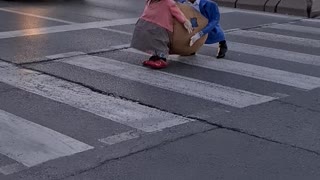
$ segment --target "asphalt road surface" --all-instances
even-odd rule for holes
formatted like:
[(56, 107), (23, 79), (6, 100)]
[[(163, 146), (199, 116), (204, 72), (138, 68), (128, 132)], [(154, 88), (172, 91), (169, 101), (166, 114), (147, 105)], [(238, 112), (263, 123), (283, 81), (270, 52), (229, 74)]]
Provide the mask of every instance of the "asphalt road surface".
[(144, 0), (40, 0), (15, 0), (11, 1), (0, 1), (0, 180), (29, 180), (165, 180), (249, 180), (278, 179), (317, 180), (320, 176), (320, 19), (307, 19), (300, 17), (262, 13), (221, 7), (221, 23), (226, 33), (229, 51), (225, 59), (219, 60), (215, 58), (218, 45), (206, 45), (194, 56), (182, 57), (170, 55), (168, 68), (161, 70), (151, 70), (140, 65), (148, 56), (129, 47), (135, 22), (143, 10)]

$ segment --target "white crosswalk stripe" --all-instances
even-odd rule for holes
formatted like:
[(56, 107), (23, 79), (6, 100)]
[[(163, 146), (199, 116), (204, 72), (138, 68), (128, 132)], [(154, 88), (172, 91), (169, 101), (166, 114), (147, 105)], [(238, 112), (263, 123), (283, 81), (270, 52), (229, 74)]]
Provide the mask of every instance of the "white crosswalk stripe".
[[(7, 63), (0, 62), (0, 82), (8, 84), (20, 89), (39, 95), (52, 100), (60, 102), (97, 115), (109, 120), (123, 124), (148, 133), (159, 131), (166, 128), (190, 122), (194, 120), (144, 106), (137, 103), (103, 95), (90, 90), (81, 86), (68, 82), (46, 75), (32, 71), (15, 67)], [(31, 167), (56, 158), (67, 156), (95, 148), (90, 146), (50, 129), (4, 111), (0, 109), (0, 153), (13, 159), (22, 164), (10, 164), (6, 166), (0, 167), (0, 173), (9, 174), (25, 169), (23, 167)], [(126, 136), (121, 139), (109, 138), (102, 139), (99, 141), (109, 144), (131, 139)], [(135, 136), (131, 138), (136, 138), (140, 136)]]
[[(259, 56), (265, 57), (292, 62), (300, 63), (302, 64), (315, 65), (320, 66), (320, 56), (316, 55), (309, 54), (291, 51), (280, 49), (273, 48), (254, 45), (229, 41), (228, 42), (228, 46), (231, 51), (242, 53)], [(132, 35), (132, 33), (125, 32), (117, 30), (110, 29), (104, 28), (107, 30), (109, 30), (113, 32), (117, 31), (119, 33), (127, 35)], [(315, 28), (309, 27), (309, 31), (313, 32), (317, 30), (319, 28)], [(203, 45), (206, 47), (214, 47), (217, 45), (213, 44), (215, 45)], [(306, 39), (300, 38), (304, 41), (308, 41), (308, 39)], [(258, 36), (258, 39), (263, 39), (262, 37)], [(296, 38), (294, 37), (286, 36), (288, 37), (286, 38)], [(268, 33), (269, 36), (272, 36), (272, 33)], [(277, 27), (278, 25), (274, 25), (276, 26), (270, 26), (273, 27)], [(245, 34), (250, 37), (247, 33), (243, 33)], [(129, 46), (129, 44), (128, 44), (124, 46)], [(281, 26), (279, 24), (279, 27), (283, 27)], [(255, 36), (252, 37), (256, 38)], [(288, 44), (288, 41), (284, 41), (287, 42)]]
[[(263, 80), (294, 87), (309, 90), (320, 87), (320, 78), (305, 75), (294, 73), (284, 71), (265, 67), (248, 64), (229, 60), (225, 59), (221, 61), (214, 61), (213, 57), (202, 55), (198, 55), (195, 57), (188, 57), (170, 56), (170, 60), (176, 61), (187, 64), (191, 65), (210, 69), (220, 71), (226, 72), (258, 79)], [(146, 54), (132, 49), (126, 49), (122, 51), (144, 54)]]
[(275, 99), (275, 98), (257, 94), (241, 90), (223, 86), (216, 84), (185, 77), (159, 71), (154, 71), (152, 72), (148, 69), (142, 67), (136, 66), (110, 59), (106, 58), (91, 56), (82, 56), (84, 57), (79, 57), (63, 60), (63, 62), (74, 65), (93, 70), (100, 72), (106, 73), (117, 76), (123, 78), (148, 84), (161, 88), (192, 96), (193, 96), (220, 103), (240, 108), (262, 103), (270, 101)]
[(303, 26), (291, 24), (279, 24), (271, 26), (270, 26), (267, 28), (275, 29), (291, 31), (303, 33), (310, 34), (320, 35), (320, 28), (310, 27)]
[[(282, 60), (286, 61), (299, 63), (304, 64), (315, 65), (320, 66), (320, 56), (290, 51), (286, 51), (286, 50), (272, 48), (253, 45), (242, 43), (233, 42), (229, 41), (228, 44), (230, 51), (232, 51), (242, 53), (259, 56), (277, 59), (278, 60)], [(206, 46), (210, 47), (214, 45), (206, 45)]]
[(282, 35), (270, 33), (254, 31), (246, 30), (237, 30), (239, 31), (235, 31), (228, 34), (233, 35), (235, 35), (248, 38), (253, 38), (261, 40), (268, 40), (274, 42), (284, 43), (288, 44), (304, 46), (305, 47), (320, 48), (320, 40), (309, 39), (305, 38), (295, 37)]
[(50, 27), (39, 28), (20, 30), (4, 32), (0, 32), (0, 39), (5, 39), (10, 38), (21, 37), (25, 36), (38, 35), (54, 33), (72, 31), (90, 29), (97, 28), (101, 28), (113, 26), (129, 24), (134, 24), (137, 20), (137, 18), (131, 18), (127, 19), (122, 19), (114, 20), (102, 21), (85, 23), (77, 24), (78, 23), (65, 25)]
[[(64, 103), (77, 108), (84, 110), (113, 121), (147, 132), (159, 131), (164, 128), (181, 124), (191, 121), (191, 120), (155, 109), (140, 105), (136, 103), (115, 98), (96, 93), (79, 85), (71, 83), (46, 75), (37, 73), (37, 72), (16, 68), (12, 66), (1, 71), (0, 72), (0, 81), (16, 87), (23, 90), (60, 102)], [(119, 69), (120, 67), (110, 65), (109, 67)]]
[(54, 159), (65, 156), (67, 156), (84, 151), (92, 149), (93, 147), (78, 141), (74, 139), (47, 128), (11, 114), (4, 111), (0, 110), (0, 153), (5, 155), (19, 162), (28, 167), (31, 167), (40, 164), (49, 160)]

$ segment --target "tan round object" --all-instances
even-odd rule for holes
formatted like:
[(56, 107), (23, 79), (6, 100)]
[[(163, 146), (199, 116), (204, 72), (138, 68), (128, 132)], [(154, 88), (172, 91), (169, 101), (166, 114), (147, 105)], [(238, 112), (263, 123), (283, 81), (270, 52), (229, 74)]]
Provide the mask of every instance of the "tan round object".
[(208, 21), (208, 20), (192, 7), (190, 5), (186, 4), (176, 3), (179, 8), (183, 13), (187, 19), (192, 20), (190, 19), (195, 19), (197, 23), (198, 27), (194, 27), (194, 29), (193, 33), (189, 34), (182, 24), (180, 23), (176, 20), (174, 20), (174, 31), (172, 35), (171, 40), (170, 54), (176, 54), (184, 56), (187, 56), (191, 54), (196, 52), (202, 47), (206, 40), (208, 35), (205, 35), (195, 42), (193, 46), (189, 47), (190, 40), (193, 35), (200, 31), (207, 25)]

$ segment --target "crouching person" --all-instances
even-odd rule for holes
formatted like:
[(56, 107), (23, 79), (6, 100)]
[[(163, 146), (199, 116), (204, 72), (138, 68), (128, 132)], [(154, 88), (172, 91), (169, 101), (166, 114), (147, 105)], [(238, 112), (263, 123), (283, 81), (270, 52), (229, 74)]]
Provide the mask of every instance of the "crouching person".
[(174, 0), (146, 0), (145, 8), (143, 13), (136, 24), (131, 43), (131, 47), (141, 51), (146, 52), (153, 55), (149, 59), (143, 62), (143, 65), (155, 69), (159, 69), (167, 67), (167, 58), (169, 54), (170, 40), (170, 33), (173, 33), (173, 18), (176, 18), (178, 22), (182, 23), (187, 31), (190, 33), (192, 32), (192, 26), (190, 21), (186, 19), (182, 12), (177, 6)]
[(197, 33), (193, 36), (192, 37), (190, 41), (190, 46), (191, 46), (199, 39), (204, 35), (208, 33), (208, 37), (205, 43), (206, 44), (210, 44), (219, 43), (219, 47), (218, 52), (216, 57), (219, 58), (224, 58), (228, 49), (224, 33), (220, 25), (220, 14), (219, 9), (217, 4), (211, 0), (175, 0), (181, 3), (185, 3), (183, 2), (189, 1), (195, 9), (199, 11), (202, 15), (208, 19), (208, 23), (206, 27), (199, 32)]

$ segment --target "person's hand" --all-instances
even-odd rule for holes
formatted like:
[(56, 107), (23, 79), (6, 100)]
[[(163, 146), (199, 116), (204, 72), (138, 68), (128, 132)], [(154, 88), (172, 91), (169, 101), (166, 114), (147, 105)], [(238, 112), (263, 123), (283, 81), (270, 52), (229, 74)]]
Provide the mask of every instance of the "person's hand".
[(191, 37), (190, 41), (190, 45), (189, 43), (190, 47), (193, 46), (193, 45), (197, 40), (201, 38), (201, 37), (200, 33), (196, 33), (195, 35)]
[(188, 20), (186, 20), (184, 24), (183, 24), (185, 28), (188, 32), (190, 35), (192, 33), (193, 29), (191, 22)]

